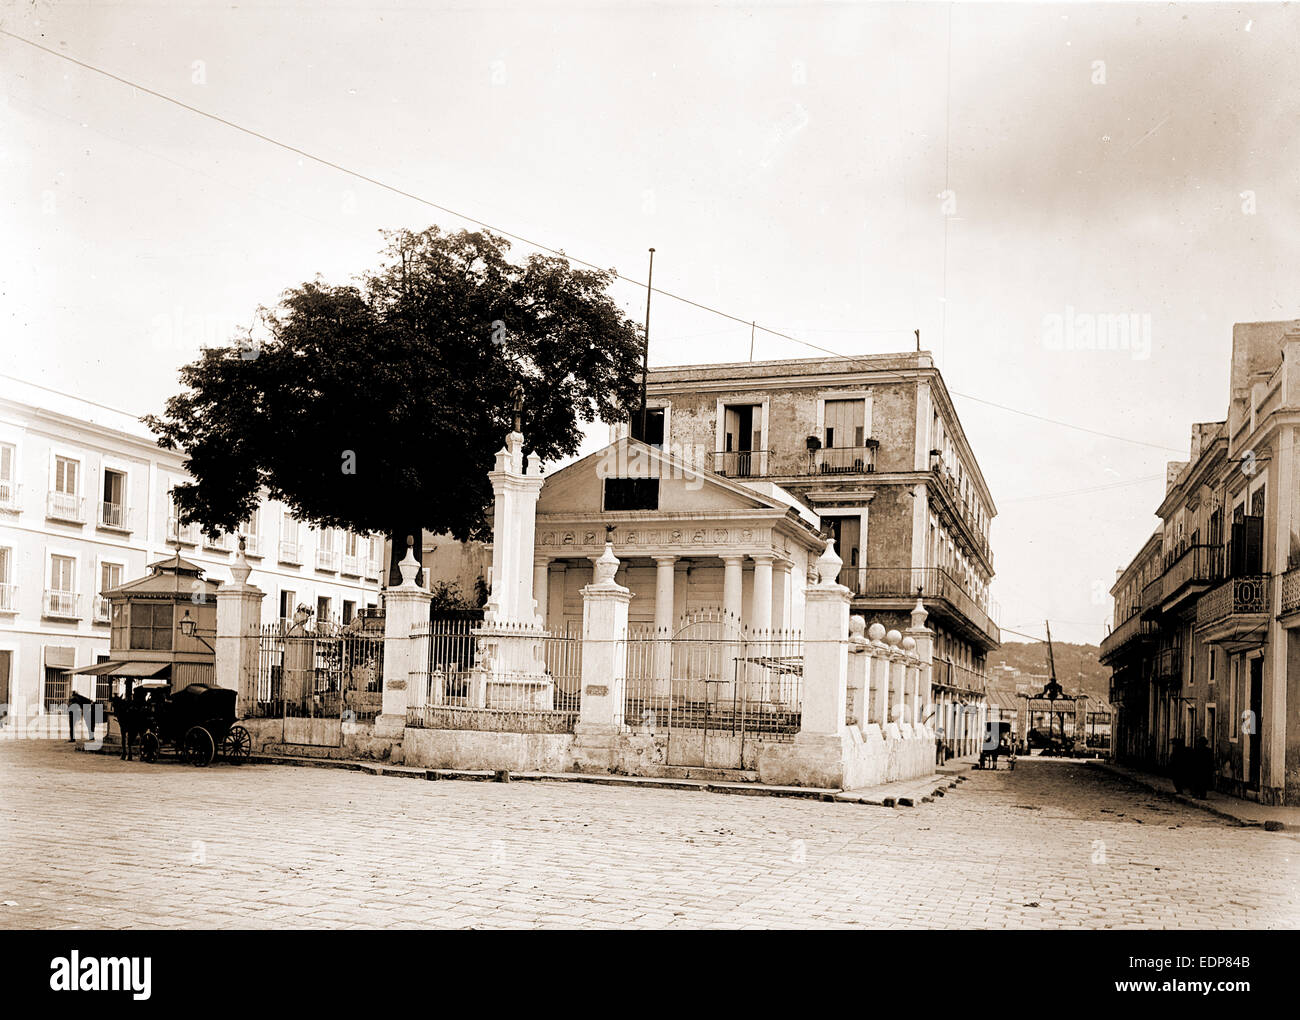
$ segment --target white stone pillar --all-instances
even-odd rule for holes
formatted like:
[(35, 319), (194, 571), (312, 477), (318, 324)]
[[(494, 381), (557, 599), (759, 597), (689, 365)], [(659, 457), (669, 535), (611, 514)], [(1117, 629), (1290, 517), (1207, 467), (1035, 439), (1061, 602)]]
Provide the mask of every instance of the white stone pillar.
[(584, 608), (583, 619), (580, 716), (575, 732), (581, 737), (592, 734), (611, 733), (624, 730), (628, 617), (631, 591), (614, 580), (620, 563), (607, 541), (604, 554), (597, 560), (594, 582), (582, 589)]
[(772, 606), (772, 627), (776, 630), (784, 630), (791, 627), (789, 607), (791, 595), (791, 563), (787, 560), (779, 560), (774, 563), (773, 572), (774, 588)]
[(849, 621), (847, 691), (847, 714), (855, 718), (858, 730), (865, 730), (869, 723), (869, 644), (865, 635), (866, 623), (861, 616), (851, 615)]
[(732, 697), (737, 676), (736, 664), (738, 647), (737, 641), (743, 625), (743, 556), (722, 556), (724, 567), (723, 609), (726, 615), (724, 645), (721, 664), (722, 676), (716, 694), (719, 700), (727, 700)]
[(423, 664), (413, 661), (416, 642), (412, 641), (411, 633), (416, 623), (428, 622), (432, 593), (414, 584), (419, 565), (413, 553), (413, 545), (408, 545), (406, 557), (399, 563), (402, 584), (385, 592), (385, 621), (382, 706), (380, 715), (376, 718), (374, 733), (377, 737), (400, 738), (405, 730), (411, 674), (419, 670)]
[(888, 647), (883, 641), (886, 631), (883, 625), (877, 622), (870, 625), (867, 633), (872, 651), (870, 687), (872, 691), (872, 701), (870, 721), (883, 727), (889, 720), (889, 700)]
[(754, 568), (750, 631), (751, 637), (756, 637), (760, 640), (768, 640), (773, 626), (773, 568), (775, 556), (761, 554), (753, 556)]
[(803, 698), (800, 738), (839, 737), (844, 730), (847, 698), (848, 658), (847, 643), (851, 591), (836, 580), (841, 562), (833, 549), (833, 543), (828, 543), (826, 551), (818, 562), (818, 583), (807, 589), (805, 612)]
[(654, 694), (659, 697), (670, 695), (671, 643), (675, 597), (676, 555), (654, 556), (656, 568), (655, 612), (654, 621), (655, 633)]
[(911, 613), (911, 625), (905, 634), (915, 642), (914, 649), (918, 662), (918, 672), (917, 676), (918, 692), (917, 698), (921, 723), (928, 726), (932, 736), (935, 725), (935, 715), (932, 686), (933, 632), (926, 627), (927, 614), (922, 601), (919, 597)]
[(538, 625), (544, 629), (547, 625), (549, 606), (549, 559), (545, 556), (535, 556), (533, 569), (532, 590)]
[(510, 622), (531, 623), (535, 622), (533, 564), (534, 560), (536, 503), (543, 483), (539, 458), (535, 453), (529, 456), (525, 470), (522, 455), (523, 435), (512, 431), (506, 438), (506, 446), (497, 452), (495, 468), (488, 474), (494, 490), (493, 533), (492, 595), (484, 622)]
[(244, 542), (241, 537), (238, 553), (232, 567), (233, 582), (216, 589), (216, 630), (214, 660), (214, 682), (216, 686), (238, 691), (236, 713), (243, 717), (249, 714), (257, 697), (257, 683), (259, 663), (261, 608), (265, 592), (247, 583), (251, 568), (244, 553)]

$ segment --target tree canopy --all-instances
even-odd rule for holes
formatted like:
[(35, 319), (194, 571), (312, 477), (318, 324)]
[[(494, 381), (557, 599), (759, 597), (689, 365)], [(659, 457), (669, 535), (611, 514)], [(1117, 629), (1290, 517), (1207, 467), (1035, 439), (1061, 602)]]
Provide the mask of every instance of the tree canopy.
[(144, 418), (164, 448), (181, 450), (194, 480), (176, 487), (175, 498), (182, 521), (199, 523), (208, 533), (238, 531), (267, 493), (309, 524), (394, 535), (394, 560), (404, 554), (404, 536), (424, 529), (464, 539), (487, 537), (492, 493), (487, 474), (513, 423), (515, 391), (522, 388), (525, 446), (547, 462), (577, 452), (585, 422), (622, 420), (638, 400), (642, 332), (608, 296), (612, 272), (573, 269), (563, 258), (533, 254), (519, 264), (508, 260), (509, 242), (488, 232), (445, 233), (433, 226), (423, 232), (388, 231), (380, 267), (348, 285), (311, 281), (285, 291), (277, 307), (260, 309), (260, 336), (203, 351), (199, 359), (179, 371), (184, 390), (167, 401), (164, 414)]

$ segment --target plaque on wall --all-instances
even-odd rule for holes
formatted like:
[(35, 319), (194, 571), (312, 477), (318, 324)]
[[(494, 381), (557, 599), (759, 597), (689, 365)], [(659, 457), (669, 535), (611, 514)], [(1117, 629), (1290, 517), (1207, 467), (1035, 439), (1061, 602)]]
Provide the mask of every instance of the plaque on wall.
[(607, 696), (609, 692), (607, 685), (588, 685), (585, 689), (585, 694), (589, 696)]

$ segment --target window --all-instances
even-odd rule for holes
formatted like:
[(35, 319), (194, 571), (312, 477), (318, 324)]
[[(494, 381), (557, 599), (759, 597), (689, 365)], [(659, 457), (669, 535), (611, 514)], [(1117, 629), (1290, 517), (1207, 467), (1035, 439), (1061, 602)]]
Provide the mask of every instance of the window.
[(119, 528), (124, 527), (125, 517), (126, 476), (124, 472), (105, 468), (103, 475), (103, 492), (100, 510), (100, 523), (108, 527)]
[(122, 565), (117, 563), (101, 562), (100, 583), (95, 609), (95, 622), (111, 623), (112, 603), (103, 597), (103, 593), (119, 587), (122, 582)]
[(279, 620), (284, 621), (291, 622), (296, 608), (296, 591), (286, 589), (281, 591), (279, 602)]
[(715, 468), (719, 473), (731, 477), (750, 477), (760, 474), (762, 465), (760, 455), (763, 448), (762, 419), (762, 404), (756, 405), (728, 405), (723, 409), (722, 450)]
[(828, 449), (862, 448), (865, 438), (865, 401), (861, 399), (826, 400), (824, 404), (825, 423), (824, 430), (824, 447)]
[(0, 506), (11, 506), (17, 502), (17, 495), (15, 481), (16, 468), (15, 470), (16, 450), (14, 445), (6, 443), (0, 443)]
[(341, 623), (345, 626), (351, 623), (355, 616), (355, 612), (356, 604), (354, 600), (343, 600), (342, 607), (342, 614)]
[(68, 675), (63, 667), (50, 666), (45, 666), (44, 698), (44, 705), (47, 712), (60, 709), (66, 704), (68, 692)]
[(72, 593), (76, 591), (75, 580), (75, 558), (70, 556), (56, 555), (50, 555), (50, 591), (60, 593)]
[(665, 408), (647, 408), (645, 412), (645, 429), (643, 435), (641, 425), (642, 417), (639, 409), (632, 412), (630, 420), (630, 432), (631, 438), (642, 441), (651, 446), (662, 448), (665, 440)]
[(1208, 667), (1208, 676), (1207, 685), (1212, 686), (1215, 682), (1217, 654), (1217, 650), (1212, 647), (1209, 652)]
[(318, 626), (328, 624), (331, 620), (331, 600), (329, 597), (321, 596), (317, 598), (316, 613), (316, 618)]
[[(13, 555), (11, 547), (0, 547), (0, 611), (16, 611), (15, 590), (12, 583)], [(6, 702), (0, 701), (0, 705)]]
[(79, 462), (71, 458), (55, 456), (54, 492), (69, 495), (76, 495), (78, 491), (78, 482)]
[(659, 478), (632, 478), (622, 479), (610, 478), (604, 480), (604, 511), (617, 511), (657, 510), (659, 505)]
[(1217, 710), (1215, 705), (1206, 705), (1205, 735), (1210, 745), (1212, 751), (1217, 748)]
[(131, 601), (130, 606), (130, 648), (142, 650), (171, 650), (173, 630), (174, 608), (171, 602), (157, 602)]

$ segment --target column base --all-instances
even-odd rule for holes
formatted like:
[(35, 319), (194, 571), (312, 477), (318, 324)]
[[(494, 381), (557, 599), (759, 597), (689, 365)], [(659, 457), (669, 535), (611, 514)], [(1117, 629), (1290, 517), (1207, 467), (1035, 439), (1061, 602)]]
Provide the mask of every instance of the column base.
[(382, 713), (376, 716), (373, 733), (375, 737), (400, 740), (404, 733), (406, 725), (406, 716), (390, 713)]

